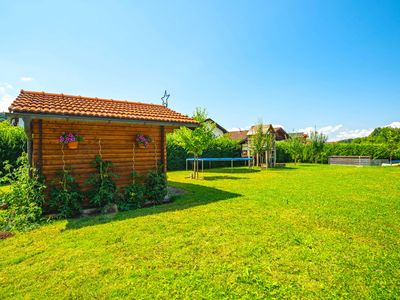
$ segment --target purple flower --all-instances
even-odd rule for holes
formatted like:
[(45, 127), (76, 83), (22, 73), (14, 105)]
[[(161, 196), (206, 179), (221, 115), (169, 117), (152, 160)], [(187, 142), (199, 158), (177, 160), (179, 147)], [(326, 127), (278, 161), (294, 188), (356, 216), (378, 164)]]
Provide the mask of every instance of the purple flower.
[(79, 141), (78, 140), (79, 136), (80, 135), (72, 132), (68, 132), (68, 133), (63, 132), (58, 139), (59, 143), (69, 144), (68, 143)]
[(135, 137), (135, 139), (138, 144), (142, 144), (143, 145), (147, 148), (150, 142), (151, 142), (151, 138), (149, 136), (141, 134), (137, 134)]

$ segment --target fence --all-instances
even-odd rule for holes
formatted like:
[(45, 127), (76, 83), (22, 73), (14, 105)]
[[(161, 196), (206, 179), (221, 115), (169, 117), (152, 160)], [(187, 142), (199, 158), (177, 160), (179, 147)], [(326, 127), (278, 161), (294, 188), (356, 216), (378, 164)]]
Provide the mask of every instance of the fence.
[(382, 163), (386, 163), (389, 161), (386, 159), (373, 159), (372, 160), (370, 156), (329, 156), (328, 161), (329, 164), (336, 165), (348, 165), (365, 166), (378, 165), (382, 165)]
[(371, 164), (371, 157), (369, 156), (330, 156), (328, 159), (328, 164), (339, 165), (349, 165), (366, 166), (370, 166)]

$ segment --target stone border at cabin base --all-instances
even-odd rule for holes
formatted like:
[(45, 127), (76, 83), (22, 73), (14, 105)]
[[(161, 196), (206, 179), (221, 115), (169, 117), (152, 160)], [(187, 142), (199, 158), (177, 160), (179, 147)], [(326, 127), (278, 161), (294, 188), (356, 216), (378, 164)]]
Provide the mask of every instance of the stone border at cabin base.
[[(143, 204), (143, 208), (165, 204), (172, 203), (174, 198), (174, 197), (188, 193), (187, 192), (187, 191), (177, 188), (168, 186), (167, 189), (167, 194), (161, 203), (156, 202), (152, 201), (147, 201)], [(94, 216), (102, 214), (102, 212), (100, 208), (86, 208), (81, 211), (81, 213), (80, 217), (90, 216)], [(108, 208), (104, 214), (113, 214), (119, 212), (118, 208), (116, 204), (111, 204)], [(52, 215), (47, 215), (48, 217), (56, 219), (58, 215), (54, 214), (50, 214)]]

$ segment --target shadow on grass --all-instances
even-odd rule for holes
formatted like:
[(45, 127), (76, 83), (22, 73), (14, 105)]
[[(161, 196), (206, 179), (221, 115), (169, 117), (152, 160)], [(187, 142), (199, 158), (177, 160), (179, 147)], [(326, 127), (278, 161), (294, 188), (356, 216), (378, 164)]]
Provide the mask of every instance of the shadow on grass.
[(224, 180), (241, 180), (246, 179), (242, 177), (238, 177), (226, 175), (221, 175), (223, 176), (204, 176), (203, 179), (207, 181)]
[(274, 171), (286, 171), (297, 170), (300, 168), (293, 166), (287, 167), (287, 166), (285, 167), (277, 167), (265, 169), (263, 170)]
[(239, 174), (253, 173), (260, 172), (260, 169), (244, 167), (235, 167), (233, 168), (228, 167), (224, 168), (205, 169), (204, 172), (205, 173), (216, 173)]
[(310, 163), (302, 163), (298, 165), (301, 166), (303, 168), (309, 168), (318, 167), (324, 164)]
[(188, 193), (174, 197), (174, 201), (172, 203), (159, 205), (151, 207), (134, 210), (126, 212), (121, 212), (113, 214), (85, 217), (74, 219), (69, 219), (65, 230), (84, 228), (82, 227), (92, 226), (139, 217), (156, 214), (187, 209), (192, 207), (209, 204), (214, 202), (232, 199), (242, 195), (225, 191), (209, 187), (189, 183), (171, 182), (170, 180), (169, 185), (184, 190)]
[[(211, 173), (232, 174), (238, 174), (255, 173), (263, 171), (276, 171), (274, 172), (283, 171), (297, 170), (300, 168), (297, 166), (292, 165), (294, 166), (277, 167), (271, 168), (271, 167), (267, 169), (265, 167), (261, 168), (259, 167), (247, 168), (249, 167), (236, 168), (230, 169), (232, 168), (222, 168), (208, 169), (204, 171), (205, 174), (207, 173)], [(234, 177), (230, 179), (243, 179), (241, 178), (236, 178)], [(205, 175), (203, 179), (206, 179), (207, 175)], [(222, 179), (224, 178), (219, 178)]]

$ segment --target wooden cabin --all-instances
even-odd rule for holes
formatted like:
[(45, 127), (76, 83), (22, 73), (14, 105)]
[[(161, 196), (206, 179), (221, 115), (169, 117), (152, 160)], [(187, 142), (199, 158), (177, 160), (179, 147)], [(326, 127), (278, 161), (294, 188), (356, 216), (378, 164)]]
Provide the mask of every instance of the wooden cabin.
[[(14, 101), (9, 108), (11, 118), (22, 118), (28, 138), (28, 154), (31, 165), (40, 171), (47, 181), (53, 180), (56, 174), (62, 169), (65, 161), (65, 167), (70, 170), (84, 190), (84, 182), (95, 170), (91, 164), (96, 155), (101, 155), (103, 159), (111, 161), (114, 165), (113, 172), (118, 175), (116, 182), (118, 187), (122, 187), (131, 183), (131, 175), (133, 171), (144, 174), (162, 164), (164, 172), (166, 171), (166, 133), (171, 131), (181, 126), (195, 127), (198, 123), (190, 118), (161, 105), (117, 100), (95, 98), (21, 90), (20, 94)], [(76, 149), (69, 149), (68, 145), (59, 142), (60, 135), (66, 132), (79, 133), (83, 138)], [(151, 140), (146, 149), (142, 144), (138, 144), (135, 137), (139, 134), (149, 136)]]

